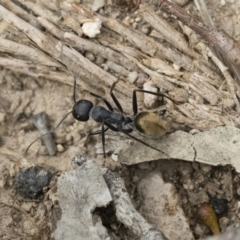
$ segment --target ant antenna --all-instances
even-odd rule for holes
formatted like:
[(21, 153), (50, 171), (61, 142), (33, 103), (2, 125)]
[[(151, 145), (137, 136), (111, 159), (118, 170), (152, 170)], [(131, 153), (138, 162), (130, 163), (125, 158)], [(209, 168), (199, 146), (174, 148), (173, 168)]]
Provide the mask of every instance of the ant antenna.
[(36, 141), (40, 139), (46, 135), (55, 131), (61, 124), (68, 116), (71, 112), (72, 114), (72, 111), (71, 111), (67, 113), (59, 123), (58, 123), (56, 127), (49, 131), (43, 134), (39, 137), (34, 140), (27, 148), (25, 152), (26, 155), (27, 153), (30, 148)]
[(74, 83), (73, 94), (73, 98), (75, 105), (76, 103), (76, 78), (77, 77), (73, 76), (74, 78)]

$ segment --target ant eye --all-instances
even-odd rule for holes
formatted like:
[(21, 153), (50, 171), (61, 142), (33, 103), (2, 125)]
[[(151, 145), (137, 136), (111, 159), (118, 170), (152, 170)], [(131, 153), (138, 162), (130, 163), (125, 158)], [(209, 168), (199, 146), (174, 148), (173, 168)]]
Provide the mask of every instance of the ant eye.
[(89, 113), (90, 111), (93, 107), (93, 103), (87, 100), (79, 100), (73, 107), (73, 109), (72, 114), (75, 119), (79, 121), (88, 121), (89, 117)]

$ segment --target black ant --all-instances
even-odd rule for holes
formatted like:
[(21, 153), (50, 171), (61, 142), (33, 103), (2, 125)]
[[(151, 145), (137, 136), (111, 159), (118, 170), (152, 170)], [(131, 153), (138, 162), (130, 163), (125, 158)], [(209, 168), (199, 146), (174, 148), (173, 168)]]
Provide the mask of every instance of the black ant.
[(145, 145), (166, 155), (164, 152), (150, 145), (130, 134), (133, 131), (134, 127), (140, 132), (144, 134), (144, 135), (158, 137), (165, 133), (165, 128), (162, 119), (157, 115), (153, 113), (147, 112), (140, 112), (138, 115), (138, 109), (136, 92), (140, 92), (147, 93), (159, 96), (165, 97), (173, 101), (173, 100), (164, 94), (138, 89), (133, 90), (132, 106), (133, 108), (133, 116), (125, 116), (121, 105), (113, 93), (116, 82), (112, 85), (110, 91), (110, 95), (113, 101), (117, 107), (120, 113), (114, 112), (112, 105), (104, 98), (94, 93), (90, 92), (90, 95), (100, 99), (104, 102), (108, 109), (107, 109), (102, 106), (93, 106), (93, 103), (91, 101), (83, 99), (76, 101), (76, 79), (74, 78), (73, 98), (75, 103), (72, 110), (61, 120), (55, 128), (37, 138), (30, 144), (26, 150), (26, 154), (33, 143), (47, 134), (52, 132), (56, 130), (69, 114), (71, 113), (76, 120), (84, 122), (88, 121), (90, 117), (95, 121), (101, 124), (101, 130), (96, 131), (89, 134), (90, 135), (94, 135), (101, 134), (102, 141), (102, 145), (104, 158), (106, 157), (105, 150), (105, 132), (109, 129), (115, 132), (121, 132), (133, 139)]

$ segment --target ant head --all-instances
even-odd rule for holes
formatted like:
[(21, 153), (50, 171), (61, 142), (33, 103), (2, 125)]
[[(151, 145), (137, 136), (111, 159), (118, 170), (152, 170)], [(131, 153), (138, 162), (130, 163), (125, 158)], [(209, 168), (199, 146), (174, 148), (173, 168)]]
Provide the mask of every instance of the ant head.
[(73, 107), (72, 114), (75, 119), (79, 121), (88, 121), (89, 117), (89, 113), (90, 111), (93, 107), (93, 103), (90, 101), (86, 100), (82, 99), (84, 100), (79, 100), (78, 103), (77, 101)]

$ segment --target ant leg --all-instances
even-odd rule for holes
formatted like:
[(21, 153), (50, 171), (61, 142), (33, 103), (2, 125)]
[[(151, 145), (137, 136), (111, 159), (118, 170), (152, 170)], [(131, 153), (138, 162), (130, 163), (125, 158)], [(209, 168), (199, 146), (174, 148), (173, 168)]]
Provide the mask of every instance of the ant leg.
[[(113, 90), (115, 86), (116, 82), (114, 83), (113, 83), (110, 90), (110, 94), (115, 104), (119, 110), (122, 115), (123, 111), (123, 110), (121, 105), (113, 93)], [(104, 98), (94, 93), (90, 92), (90, 95), (95, 96), (93, 97), (99, 98), (103, 101), (111, 112), (114, 112), (113, 108), (109, 102)]]
[(25, 152), (26, 155), (27, 153), (30, 148), (36, 141), (40, 139), (44, 136), (55, 131), (61, 124), (68, 116), (68, 115), (72, 113), (72, 111), (68, 112), (63, 118), (58, 124), (56, 124), (58, 125), (49, 131), (43, 134), (39, 137), (37, 138), (29, 144)]
[(110, 94), (115, 104), (119, 110), (122, 115), (123, 111), (123, 110), (121, 105), (113, 93), (113, 90), (117, 82), (117, 81), (113, 83), (110, 90)]
[(113, 108), (109, 102), (104, 98), (94, 93), (90, 92), (90, 96), (91, 95), (102, 100), (106, 105), (111, 112), (115, 111), (113, 109)]
[(130, 134), (126, 132), (120, 131), (123, 133), (127, 135), (128, 137), (133, 139), (143, 144), (144, 145), (157, 151), (160, 152), (168, 158), (170, 157), (166, 154), (166, 153), (159, 149), (154, 147), (143, 141)]
[(101, 126), (101, 132), (102, 142), (102, 146), (104, 158), (106, 158), (105, 147), (105, 141), (104, 126), (104, 121)]
[[(102, 144), (102, 146), (104, 158), (106, 158), (105, 147), (105, 133), (104, 135), (105, 131), (104, 126), (105, 125), (108, 127), (106, 128), (107, 130), (110, 129), (113, 131), (118, 131), (118, 129), (113, 126), (112, 125), (105, 122), (103, 122), (101, 128)], [(95, 134), (97, 132), (96, 130)]]
[(111, 129), (113, 131), (117, 132), (121, 132), (128, 136), (128, 137), (133, 139), (143, 144), (144, 145), (157, 151), (160, 152), (168, 158), (169, 158), (169, 156), (161, 150), (152, 146), (145, 142), (126, 132), (121, 129), (117, 128), (110, 124), (105, 122), (105, 125)]
[(134, 89), (136, 90), (133, 90), (133, 95), (132, 102), (133, 112), (134, 116), (136, 116), (138, 112), (137, 97), (136, 93), (139, 92), (148, 93), (153, 95), (165, 97), (174, 102), (175, 102), (174, 100), (164, 94), (160, 93), (153, 92), (145, 90), (138, 89)]
[[(101, 131), (102, 141), (102, 145), (104, 158), (106, 158), (105, 147), (105, 134), (104, 134), (106, 130), (111, 129), (113, 131), (118, 131), (118, 129), (113, 126), (112, 125), (105, 122), (103, 122), (101, 126)], [(104, 130), (104, 125), (107, 125), (107, 128), (105, 129)]]
[[(94, 93), (90, 92), (90, 95), (95, 96), (93, 97), (99, 98), (105, 103), (109, 110), (113, 112), (113, 109), (110, 103), (104, 98)], [(74, 103), (76, 103), (76, 78), (74, 75), (74, 82), (73, 95)]]
[(77, 77), (73, 76), (74, 78), (74, 83), (73, 94), (73, 98), (75, 105), (76, 103), (76, 78)]
[[(103, 131), (101, 130), (97, 130), (97, 131), (89, 133), (88, 135), (97, 135), (101, 133)], [(109, 128), (108, 127), (104, 129), (104, 132), (106, 132)]]

